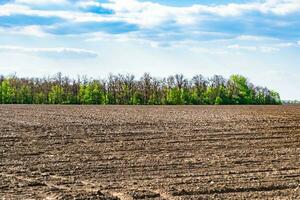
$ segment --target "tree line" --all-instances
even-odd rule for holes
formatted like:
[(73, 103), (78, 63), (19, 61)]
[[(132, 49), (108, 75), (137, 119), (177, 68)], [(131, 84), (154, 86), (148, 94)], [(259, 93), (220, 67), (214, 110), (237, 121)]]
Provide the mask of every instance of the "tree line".
[(110, 75), (105, 79), (100, 80), (89, 78), (85, 76), (72, 79), (59, 73), (52, 77), (40, 78), (20, 78), (15, 75), (7, 76), (0, 76), (0, 103), (3, 104), (104, 104), (137, 105), (209, 105), (232, 104), (282, 104), (278, 93), (267, 88), (253, 85), (246, 77), (239, 75), (232, 75), (228, 80), (218, 74), (206, 79), (203, 75), (197, 75), (190, 79), (188, 79), (181, 74), (177, 74), (166, 78), (156, 78), (146, 73), (137, 80), (133, 74), (128, 74)]
[(298, 100), (283, 100), (282, 103), (285, 104), (289, 105), (293, 105), (296, 104), (294, 105), (299, 104), (300, 106), (300, 101)]

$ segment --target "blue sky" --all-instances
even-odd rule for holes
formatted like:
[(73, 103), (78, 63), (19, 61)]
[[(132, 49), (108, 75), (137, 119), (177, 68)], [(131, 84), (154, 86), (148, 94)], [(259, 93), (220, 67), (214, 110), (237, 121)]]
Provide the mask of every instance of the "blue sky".
[(155, 76), (160, 77), (178, 73), (182, 73), (188, 77), (197, 74), (208, 76), (219, 74), (227, 77), (231, 74), (236, 73), (246, 76), (252, 82), (279, 91), (283, 99), (300, 99), (300, 0), (189, 0), (183, 1), (165, 0), (16, 0), (0, 0), (0, 74), (7, 74), (16, 73), (20, 76), (40, 76), (54, 74), (59, 71), (74, 77), (83, 74), (97, 78), (104, 78), (110, 73), (132, 73), (139, 76), (148, 71)]

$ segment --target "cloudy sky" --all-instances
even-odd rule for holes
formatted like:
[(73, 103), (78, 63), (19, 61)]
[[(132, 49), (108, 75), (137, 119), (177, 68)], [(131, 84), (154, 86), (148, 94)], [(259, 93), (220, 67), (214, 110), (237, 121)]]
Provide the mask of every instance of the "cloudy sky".
[(300, 0), (186, 0), (182, 1), (174, 0), (0, 0), (0, 74), (8, 75), (15, 72), (19, 76), (37, 76), (50, 75), (60, 72), (70, 76), (85, 75), (97, 78), (106, 76), (110, 73), (132, 73), (139, 76), (148, 71), (157, 78), (181, 72), (189, 78), (195, 74), (202, 74), (206, 76), (217, 74), (227, 77), (231, 74), (241, 74), (249, 78), (253, 83), (279, 91), (283, 99), (300, 99)]

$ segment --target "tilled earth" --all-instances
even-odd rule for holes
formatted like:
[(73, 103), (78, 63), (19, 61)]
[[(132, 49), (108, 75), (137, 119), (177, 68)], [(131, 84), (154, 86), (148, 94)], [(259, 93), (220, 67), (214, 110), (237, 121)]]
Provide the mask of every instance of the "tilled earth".
[(0, 199), (97, 199), (110, 200), (153, 199), (157, 200), (190, 199), (300, 199), (300, 106), (52, 106), (4, 105), (0, 107)]

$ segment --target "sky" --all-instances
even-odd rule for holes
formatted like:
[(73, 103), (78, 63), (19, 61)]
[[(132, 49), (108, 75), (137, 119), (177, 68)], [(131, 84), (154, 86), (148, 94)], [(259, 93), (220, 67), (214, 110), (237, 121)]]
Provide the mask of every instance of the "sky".
[(300, 99), (300, 0), (186, 0), (182, 1), (174, 0), (0, 0), (0, 74), (6, 75), (15, 74), (22, 77), (32, 77), (52, 75), (59, 72), (72, 77), (79, 75), (85, 75), (97, 78), (105, 78), (110, 73), (132, 73), (138, 77), (147, 72), (158, 78), (180, 73), (189, 78), (197, 74), (201, 74), (207, 77), (217, 74), (228, 78), (231, 74), (240, 74), (246, 76), (254, 85), (264, 86), (277, 91), (281, 94), (282, 99)]

